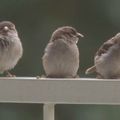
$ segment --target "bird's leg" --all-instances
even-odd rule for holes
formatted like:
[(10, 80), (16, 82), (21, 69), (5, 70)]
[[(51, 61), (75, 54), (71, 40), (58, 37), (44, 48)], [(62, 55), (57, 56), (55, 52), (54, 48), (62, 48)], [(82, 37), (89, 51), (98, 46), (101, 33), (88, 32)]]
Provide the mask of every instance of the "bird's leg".
[(36, 76), (37, 79), (46, 78), (46, 76), (44, 74), (40, 76)]
[(99, 73), (97, 73), (97, 77), (95, 78), (100, 79), (104, 79), (104, 77)]
[(75, 78), (79, 78), (81, 77), (77, 74), (77, 75), (73, 77)]
[(8, 71), (5, 71), (6, 75), (6, 77), (15, 77), (17, 76), (12, 74)]

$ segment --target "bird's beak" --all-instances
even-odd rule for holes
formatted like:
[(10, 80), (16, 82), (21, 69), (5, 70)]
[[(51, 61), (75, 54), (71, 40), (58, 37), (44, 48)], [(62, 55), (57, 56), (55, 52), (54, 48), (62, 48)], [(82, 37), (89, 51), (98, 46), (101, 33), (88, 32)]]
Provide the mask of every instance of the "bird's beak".
[(77, 36), (79, 37), (83, 37), (85, 36), (80, 33), (77, 33)]
[(6, 25), (4, 28), (4, 31), (8, 31), (9, 29)]

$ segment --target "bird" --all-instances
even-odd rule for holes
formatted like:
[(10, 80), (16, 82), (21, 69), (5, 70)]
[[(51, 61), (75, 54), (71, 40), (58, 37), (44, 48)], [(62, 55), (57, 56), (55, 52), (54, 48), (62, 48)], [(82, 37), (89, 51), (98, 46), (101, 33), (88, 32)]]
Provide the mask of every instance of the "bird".
[(119, 79), (120, 77), (120, 33), (117, 33), (116, 35), (109, 39), (105, 42), (101, 46), (96, 53), (94, 59), (94, 65), (86, 70), (85, 73), (87, 74), (96, 73), (96, 77), (100, 79)]
[(6, 76), (12, 77), (13, 75), (8, 71), (12, 69), (13, 69), (18, 62), (21, 57), (22, 57), (23, 53), (23, 49), (21, 41), (18, 35), (18, 33), (14, 24), (15, 23), (13, 23), (10, 21), (1, 21), (0, 24), (0, 72), (1, 74), (6, 73)]
[(45, 49), (44, 54), (42, 58), (43, 67), (46, 75), (46, 77), (53, 78), (76, 78), (77, 76), (77, 72), (79, 68), (79, 50), (77, 46), (78, 39), (84, 36), (80, 33), (74, 28), (70, 26), (63, 26), (58, 28), (52, 33), (52, 35)]

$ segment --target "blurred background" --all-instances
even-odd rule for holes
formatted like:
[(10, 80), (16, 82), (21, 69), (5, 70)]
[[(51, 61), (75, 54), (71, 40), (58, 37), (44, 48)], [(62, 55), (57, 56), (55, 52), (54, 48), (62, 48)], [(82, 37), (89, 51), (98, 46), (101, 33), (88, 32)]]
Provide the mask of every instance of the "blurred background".
[[(85, 37), (79, 41), (78, 45), (80, 50), (80, 68), (78, 73), (82, 77), (95, 77), (94, 75), (90, 76), (85, 76), (84, 72), (86, 68), (90, 67), (93, 63), (94, 54), (103, 42), (110, 38), (120, 31), (120, 12), (119, 14), (120, 9), (119, 4), (120, 6), (120, 0), (0, 0), (0, 21), (7, 20), (11, 21), (15, 24), (22, 42), (24, 50), (24, 54), (22, 58), (18, 64), (12, 72), (18, 76), (36, 76), (44, 74), (41, 58), (43, 54), (44, 49), (51, 36), (52, 32), (57, 28), (61, 26), (67, 25), (75, 27), (78, 31), (82, 33)], [(56, 120), (111, 120), (116, 119), (114, 120), (120, 119), (120, 106), (110, 106), (88, 105), (56, 105)], [(42, 120), (42, 105), (34, 104), (0, 104), (0, 120)]]

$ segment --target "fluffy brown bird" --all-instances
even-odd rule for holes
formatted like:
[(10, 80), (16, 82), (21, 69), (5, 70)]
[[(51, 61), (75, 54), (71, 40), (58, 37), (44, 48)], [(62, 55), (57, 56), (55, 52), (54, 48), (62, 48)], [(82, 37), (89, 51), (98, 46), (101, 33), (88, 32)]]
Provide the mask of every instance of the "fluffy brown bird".
[(65, 27), (61, 27), (54, 31), (49, 42), (46, 47), (45, 50), (44, 54), (42, 58), (43, 64), (44, 69), (47, 77), (60, 78), (65, 78), (69, 77), (73, 78), (77, 76), (77, 72), (79, 67), (79, 51), (77, 45), (76, 45), (80, 37), (83, 37), (83, 35), (77, 32), (78, 31), (74, 28), (69, 26), (63, 26)]
[(9, 70), (15, 67), (15, 66), (21, 57), (22, 57), (23, 51), (22, 45), (19, 36), (18, 38), (18, 34), (14, 24), (12, 22), (8, 21), (3, 21), (1, 22), (0, 23), (0, 73), (7, 72), (8, 76), (12, 76), (11, 75), (8, 71)]
[(120, 64), (120, 33), (117, 34), (113, 37), (104, 43), (103, 44), (99, 49), (96, 54), (94, 59), (94, 63), (95, 65), (91, 67), (86, 70), (86, 74), (95, 73), (93, 72), (97, 73), (97, 78), (110, 79), (116, 79), (120, 78), (120, 66), (119, 68)]

